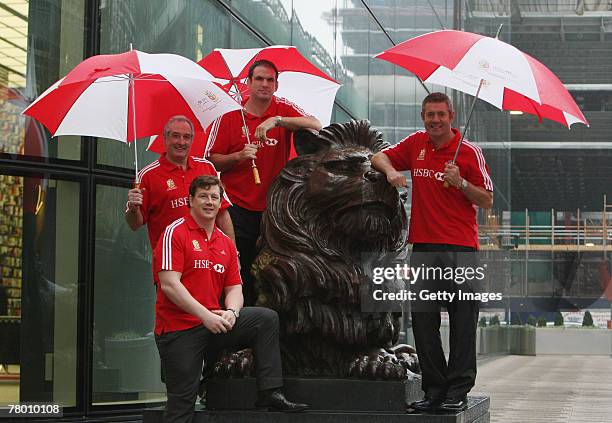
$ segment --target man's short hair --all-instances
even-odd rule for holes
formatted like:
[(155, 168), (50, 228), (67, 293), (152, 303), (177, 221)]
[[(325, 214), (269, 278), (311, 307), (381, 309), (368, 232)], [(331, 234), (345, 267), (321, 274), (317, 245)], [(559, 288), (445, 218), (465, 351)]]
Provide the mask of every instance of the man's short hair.
[(259, 67), (260, 66), (267, 67), (273, 69), (275, 73), (275, 79), (277, 82), (279, 73), (277, 68), (274, 63), (268, 60), (263, 59), (261, 60), (257, 60), (249, 67), (248, 74), (248, 79), (252, 79), (254, 72), (255, 68)]
[(189, 189), (189, 195), (194, 198), (197, 189), (202, 189), (207, 190), (213, 186), (219, 186), (220, 196), (222, 199), (224, 194), (224, 189), (222, 184), (220, 180), (217, 176), (205, 175), (200, 175), (192, 180)]
[(191, 120), (185, 116), (183, 115), (175, 115), (170, 118), (167, 122), (164, 127), (164, 131), (163, 132), (164, 138), (168, 137), (170, 133), (170, 125), (175, 122), (185, 122), (189, 124), (191, 131), (192, 138), (195, 134), (194, 133), (194, 126)]
[(426, 103), (440, 103), (444, 102), (447, 104), (449, 112), (453, 113), (453, 106), (451, 101), (449, 97), (445, 93), (438, 92), (431, 93), (425, 97), (422, 103), (422, 112), (424, 112)]

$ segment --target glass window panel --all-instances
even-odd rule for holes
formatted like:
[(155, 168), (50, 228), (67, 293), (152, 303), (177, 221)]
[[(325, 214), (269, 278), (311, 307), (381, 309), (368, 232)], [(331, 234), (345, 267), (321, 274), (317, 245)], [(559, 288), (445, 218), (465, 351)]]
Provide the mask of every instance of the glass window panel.
[(152, 256), (145, 227), (133, 233), (123, 219), (128, 188), (98, 184), (96, 193), (95, 260), (94, 289), (94, 329), (93, 372), (93, 404), (129, 402), (163, 401), (165, 397), (165, 386), (161, 383), (159, 358), (153, 334), (156, 298), (151, 269)]
[(80, 222), (80, 183), (61, 180), (0, 174), (0, 360), (9, 376), (3, 382), (0, 398), (1, 405), (22, 402), (53, 402), (68, 407), (76, 407), (77, 325), (77, 312), (79, 261), (79, 226), (74, 222)]
[(358, 118), (368, 118), (368, 84), (369, 64), (368, 49), (370, 17), (365, 8), (358, 2), (341, 2), (337, 7), (336, 32), (336, 80), (343, 85), (338, 92), (336, 99), (346, 107)]
[(291, 10), (292, 0), (273, 0), (269, 1), (232, 1), (231, 6), (244, 19), (251, 25), (259, 30), (263, 36), (269, 40), (272, 44), (291, 45)]
[[(100, 50), (102, 54), (123, 52), (129, 50), (131, 42), (133, 48), (151, 53), (172, 53), (182, 55), (193, 60), (199, 60), (215, 48), (229, 47), (230, 24), (227, 12), (214, 1), (179, 0), (175, 1), (155, 0), (137, 0), (131, 1), (109, 0), (100, 3), (101, 29)], [(134, 154), (133, 145), (128, 146), (115, 140), (99, 139), (97, 143), (97, 164), (115, 166), (130, 169), (134, 168)], [(158, 155), (147, 150), (149, 137), (137, 141), (138, 159), (139, 169), (157, 159)], [(159, 133), (161, 133), (165, 122), (159, 122)]]
[(85, 0), (66, 0), (60, 3), (43, 0), (12, 0), (0, 8), (0, 125), (2, 129), (0, 137), (0, 153), (4, 153), (75, 160), (81, 160), (81, 137), (71, 136), (62, 136), (52, 140), (48, 132), (42, 124), (29, 117), (21, 115), (22, 111), (55, 82), (66, 75), (84, 56), (84, 10)]
[(336, 23), (336, 12), (335, 1), (325, 0), (314, 0), (306, 2), (294, 2), (293, 7), (292, 30), (292, 42), (300, 51), (305, 57), (333, 78), (335, 78), (335, 45), (334, 30)]

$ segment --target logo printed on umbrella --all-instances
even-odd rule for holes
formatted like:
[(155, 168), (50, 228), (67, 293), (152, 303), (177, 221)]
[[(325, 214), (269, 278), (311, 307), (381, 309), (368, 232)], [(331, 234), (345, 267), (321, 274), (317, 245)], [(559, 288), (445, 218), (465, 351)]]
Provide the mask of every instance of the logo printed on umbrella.
[(202, 251), (199, 244), (198, 240), (192, 240), (193, 248), (194, 246), (194, 251)]
[(166, 181), (167, 185), (167, 191), (177, 189), (177, 188), (173, 180), (171, 179), (169, 179)]
[(201, 111), (205, 112), (214, 109), (221, 100), (218, 96), (209, 90), (205, 90), (204, 93), (205, 97), (202, 98), (196, 102)]
[(484, 69), (488, 69), (490, 68), (490, 64), (489, 62), (485, 60), (481, 60), (480, 62), (479, 60), (479, 66)]
[(205, 91), (206, 96), (212, 101), (217, 101), (218, 97), (213, 93), (209, 91)]

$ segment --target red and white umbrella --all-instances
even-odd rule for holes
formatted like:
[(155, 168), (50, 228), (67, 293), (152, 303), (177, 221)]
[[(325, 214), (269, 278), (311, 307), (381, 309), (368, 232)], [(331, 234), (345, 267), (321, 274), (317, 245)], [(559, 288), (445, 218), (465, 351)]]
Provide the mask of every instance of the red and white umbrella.
[(168, 119), (174, 115), (182, 114), (190, 118), (199, 129), (205, 128), (214, 120), (225, 113), (241, 108), (240, 104), (217, 85), (210, 74), (196, 63), (182, 56), (171, 54), (151, 54), (133, 50), (122, 54), (93, 56), (85, 60), (47, 90), (23, 112), (44, 124), (53, 136), (66, 135), (81, 135), (103, 137), (126, 142), (160, 133)]
[(244, 82), (247, 77), (249, 66), (257, 60), (268, 60), (275, 64), (279, 72), (279, 90), (274, 94), (278, 97), (283, 97), (297, 105), (307, 113), (318, 118), (322, 125), (326, 126), (330, 123), (333, 106), (336, 94), (341, 85), (310, 62), (293, 46), (284, 46), (276, 45), (263, 48), (243, 49), (216, 49), (197, 63), (217, 78), (217, 81), (223, 84)]
[(473, 95), (481, 88), (478, 97), (503, 110), (520, 111), (558, 122), (568, 127), (577, 122), (589, 124), (572, 97), (559, 79), (545, 66), (534, 58), (512, 46), (497, 39), (473, 33), (453, 30), (443, 30), (425, 34), (403, 42), (375, 56), (400, 66), (415, 74), (424, 82), (445, 86)]

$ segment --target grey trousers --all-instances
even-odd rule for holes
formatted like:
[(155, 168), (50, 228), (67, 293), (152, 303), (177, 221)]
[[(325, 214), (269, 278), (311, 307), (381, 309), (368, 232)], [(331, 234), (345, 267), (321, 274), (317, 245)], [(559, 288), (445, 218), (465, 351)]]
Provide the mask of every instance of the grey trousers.
[(194, 408), (204, 356), (212, 355), (213, 351), (230, 347), (244, 348), (252, 347), (256, 363), (257, 385), (259, 390), (278, 388), (283, 385), (282, 370), (279, 346), (279, 326), (277, 313), (270, 309), (259, 307), (245, 307), (240, 311), (240, 315), (231, 331), (219, 334), (213, 334), (201, 325), (185, 330), (165, 333), (155, 337), (159, 352), (167, 390), (167, 402), (164, 417), (164, 423), (189, 423), (193, 420)]

